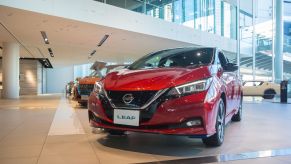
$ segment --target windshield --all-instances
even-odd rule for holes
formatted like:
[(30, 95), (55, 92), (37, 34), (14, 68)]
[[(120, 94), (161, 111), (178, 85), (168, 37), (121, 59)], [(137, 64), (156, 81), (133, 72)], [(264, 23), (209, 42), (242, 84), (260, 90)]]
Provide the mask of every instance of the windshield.
[(96, 70), (94, 71), (91, 73), (90, 73), (89, 77), (95, 77), (99, 75), (97, 71)]
[(212, 63), (214, 54), (214, 49), (212, 48), (180, 48), (176, 49), (172, 49), (160, 51), (154, 53), (146, 56), (138, 60), (128, 67), (132, 70), (139, 69), (145, 69), (158, 68), (179, 67), (193, 67), (203, 65), (208, 65)]

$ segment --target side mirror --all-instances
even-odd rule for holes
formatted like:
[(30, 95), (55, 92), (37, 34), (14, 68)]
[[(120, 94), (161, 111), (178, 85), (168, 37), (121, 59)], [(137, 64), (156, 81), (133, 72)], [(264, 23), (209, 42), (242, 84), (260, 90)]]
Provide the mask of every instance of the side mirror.
[(226, 70), (224, 71), (233, 72), (238, 70), (238, 66), (236, 64), (232, 63), (228, 63), (226, 64), (224, 69)]

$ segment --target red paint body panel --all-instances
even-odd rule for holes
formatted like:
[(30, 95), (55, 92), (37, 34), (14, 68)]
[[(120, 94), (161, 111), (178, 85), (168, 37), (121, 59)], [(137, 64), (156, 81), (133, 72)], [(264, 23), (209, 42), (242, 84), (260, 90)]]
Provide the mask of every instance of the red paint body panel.
[[(151, 118), (147, 121), (141, 122), (139, 127), (129, 126), (120, 126), (113, 123), (113, 119), (108, 117), (106, 113), (106, 108), (109, 106), (105, 106), (94, 92), (91, 93), (88, 106), (89, 110), (89, 117), (91, 126), (112, 129), (128, 131), (147, 132), (152, 133), (203, 136), (209, 136), (215, 133), (215, 125), (217, 116), (218, 104), (219, 100), (225, 95), (226, 118), (225, 124), (229, 122), (234, 114), (237, 113), (241, 99), (241, 84), (236, 74), (231, 72), (222, 72), (224, 71), (212, 65), (189, 69), (187, 68), (162, 68), (138, 70), (131, 70), (125, 69), (121, 71), (108, 74), (102, 81), (106, 91), (157, 91), (189, 83), (195, 81), (212, 77), (212, 81), (208, 89), (204, 91), (180, 97), (166, 99), (158, 104)], [(155, 128), (156, 127), (167, 125), (179, 125), (186, 122), (184, 121), (198, 117), (202, 122), (202, 126), (187, 127)], [(96, 121), (91, 117), (93, 116), (103, 121)]]

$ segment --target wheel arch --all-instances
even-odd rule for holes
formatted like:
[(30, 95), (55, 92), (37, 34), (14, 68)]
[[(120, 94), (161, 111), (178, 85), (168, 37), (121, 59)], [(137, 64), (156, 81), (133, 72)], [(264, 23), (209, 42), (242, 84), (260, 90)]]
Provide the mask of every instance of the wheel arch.
[(273, 88), (268, 88), (264, 90), (264, 95), (266, 91), (274, 91), (275, 94), (277, 94), (276, 90)]

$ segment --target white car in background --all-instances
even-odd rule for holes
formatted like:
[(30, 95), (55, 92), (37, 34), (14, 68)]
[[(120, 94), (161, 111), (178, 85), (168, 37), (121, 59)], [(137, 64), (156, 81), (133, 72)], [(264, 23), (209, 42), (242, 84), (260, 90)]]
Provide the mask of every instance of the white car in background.
[(247, 81), (243, 82), (243, 95), (246, 96), (261, 96), (265, 99), (273, 99), (276, 94), (280, 94), (280, 85), (272, 82), (260, 81)]

